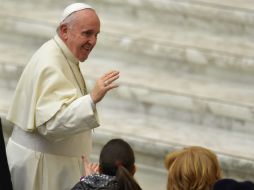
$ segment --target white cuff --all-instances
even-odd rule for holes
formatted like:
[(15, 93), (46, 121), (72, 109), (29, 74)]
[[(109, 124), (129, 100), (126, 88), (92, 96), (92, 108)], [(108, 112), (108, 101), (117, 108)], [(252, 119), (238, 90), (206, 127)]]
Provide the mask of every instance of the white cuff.
[(90, 102), (93, 110), (94, 112), (96, 107), (92, 99), (90, 94), (88, 94), (88, 96), (90, 100)]

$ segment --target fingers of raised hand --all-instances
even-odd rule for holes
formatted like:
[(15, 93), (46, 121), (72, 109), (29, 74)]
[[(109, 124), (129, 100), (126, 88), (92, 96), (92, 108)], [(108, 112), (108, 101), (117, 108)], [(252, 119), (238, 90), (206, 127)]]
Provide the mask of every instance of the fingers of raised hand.
[(105, 75), (102, 79), (104, 84), (104, 87), (106, 87), (110, 89), (119, 86), (111, 83), (113, 82), (119, 78), (119, 73), (118, 71), (114, 71), (110, 73)]
[(105, 95), (108, 91), (114, 88), (118, 87), (118, 85), (113, 83), (113, 82), (119, 78), (119, 72), (117, 71), (112, 71), (106, 74), (96, 81), (96, 84), (93, 89), (91, 93), (91, 97), (94, 103), (96, 103), (100, 101)]
[(119, 73), (119, 71), (118, 71), (112, 70), (114, 71), (110, 71), (104, 75), (103, 76), (102, 78), (105, 80), (106, 80), (112, 76), (120, 74)]
[(89, 168), (90, 166), (90, 170), (94, 173), (97, 173), (99, 170), (99, 164), (97, 163), (90, 163)]
[(119, 78), (119, 74), (118, 76), (115, 76), (111, 78), (108, 80), (104, 81), (104, 87), (108, 87), (117, 86), (116, 84), (112, 84), (112, 82), (113, 82)]
[(86, 156), (84, 155), (83, 154), (82, 159), (84, 166), (84, 176), (90, 175), (96, 173), (100, 172), (99, 171), (99, 164), (95, 163), (90, 163)]

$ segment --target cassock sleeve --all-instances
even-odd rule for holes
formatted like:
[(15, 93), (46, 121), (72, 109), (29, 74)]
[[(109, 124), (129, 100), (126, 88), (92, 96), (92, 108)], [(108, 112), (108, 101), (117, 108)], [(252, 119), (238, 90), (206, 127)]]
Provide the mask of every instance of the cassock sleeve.
[(52, 118), (42, 125), (38, 127), (38, 132), (42, 135), (49, 140), (54, 141), (58, 141), (83, 131), (90, 130), (94, 128), (99, 126), (96, 109), (95, 110), (95, 106), (92, 101), (90, 95), (86, 95), (84, 96), (79, 98), (75, 100), (70, 104), (67, 106), (61, 108)]

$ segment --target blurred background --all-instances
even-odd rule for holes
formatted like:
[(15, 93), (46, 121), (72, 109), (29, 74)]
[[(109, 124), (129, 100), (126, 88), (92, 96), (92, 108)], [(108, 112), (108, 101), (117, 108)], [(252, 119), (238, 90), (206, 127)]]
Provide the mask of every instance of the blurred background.
[[(167, 172), (164, 168), (163, 160), (165, 155), (173, 150), (192, 145), (204, 146), (214, 151), (218, 156), (223, 169), (224, 177), (231, 177), (241, 180), (254, 180), (254, 39), (254, 0), (118, 0), (91, 0), (81, 1), (59, 0), (0, 0), (0, 110), (1, 118), (5, 118), (15, 87), (23, 69), (33, 53), (45, 42), (54, 36), (62, 10), (69, 4), (75, 2), (86, 2), (95, 8), (101, 20), (101, 32), (99, 36), (97, 45), (86, 62), (81, 63), (81, 68), (88, 87), (92, 87), (96, 79), (111, 69), (120, 70), (119, 88), (107, 94), (103, 101), (97, 105), (101, 126), (94, 130), (93, 139), (94, 148), (91, 159), (96, 161), (102, 145), (112, 138), (123, 138), (131, 144), (135, 151), (138, 168), (136, 178), (145, 190), (166, 189)], [(4, 126), (6, 141), (11, 133), (11, 124), (4, 120)]]

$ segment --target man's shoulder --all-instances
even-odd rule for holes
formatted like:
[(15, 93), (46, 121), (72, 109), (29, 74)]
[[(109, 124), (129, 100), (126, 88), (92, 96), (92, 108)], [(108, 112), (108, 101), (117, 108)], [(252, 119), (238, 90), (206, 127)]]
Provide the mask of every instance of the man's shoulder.
[(40, 56), (45, 54), (49, 56), (46, 56), (45, 58), (59, 53), (60, 52), (58, 47), (56, 45), (53, 39), (51, 39), (49, 40), (43, 44), (41, 46), (35, 53), (35, 55), (36, 55)]
[(64, 60), (65, 60), (63, 55), (62, 53), (55, 43), (53, 39), (51, 39), (43, 44), (34, 54), (30, 60), (31, 63), (32, 61), (32, 64), (36, 63), (36, 64), (41, 66), (41, 68), (53, 67), (55, 66), (59, 67)]
[(55, 47), (54, 42), (53, 40), (49, 40), (40, 47), (33, 55), (30, 59), (25, 68), (23, 71), (22, 75), (32, 76), (35, 77), (39, 77), (43, 74), (63, 73), (67, 70), (68, 70), (68, 65), (66, 66), (64, 57), (61, 53), (57, 47)]

